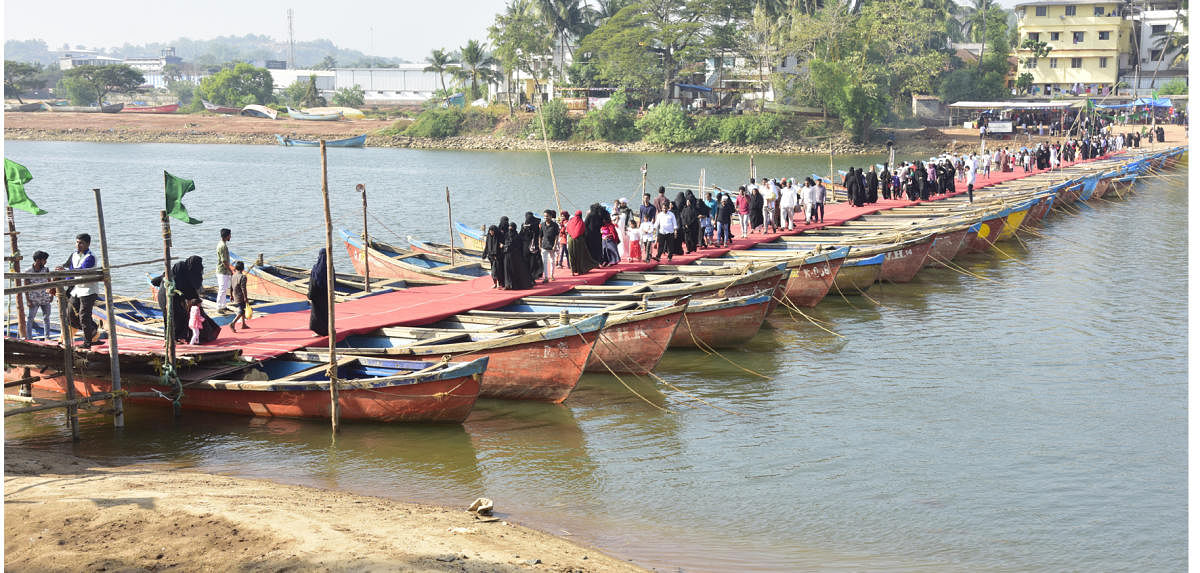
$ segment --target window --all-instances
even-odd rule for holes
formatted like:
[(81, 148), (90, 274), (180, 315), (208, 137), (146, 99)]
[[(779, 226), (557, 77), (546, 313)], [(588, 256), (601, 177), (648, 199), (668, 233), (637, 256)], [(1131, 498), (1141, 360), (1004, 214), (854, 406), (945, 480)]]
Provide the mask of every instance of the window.
[(1099, 67), (1102, 68), (1107, 68), (1108, 64), (1108, 58), (1106, 57), (1100, 57), (1099, 60)]
[(1098, 39), (1101, 40), (1109, 40), (1110, 38), (1110, 31), (1100, 31), (1098, 34)]
[(1073, 42), (1076, 44), (1084, 42), (1084, 32), (1072, 32)]
[(1040, 41), (1040, 34), (1038, 33), (1028, 33), (1027, 36), (1028, 39), (1034, 42), (1036, 42)]
[(1043, 17), (1047, 15), (1047, 6), (1036, 6), (1035, 9), (1035, 16)]
[(1066, 6), (1065, 9), (1065, 15), (1068, 16), (1075, 16), (1076, 14), (1076, 7), (1074, 6)]
[(1097, 6), (1095, 7), (1094, 8), (1094, 16), (1104, 16), (1105, 12), (1104, 7), (1102, 6)]
[(1060, 33), (1058, 32), (1051, 32), (1050, 35), (1050, 41), (1058, 41), (1059, 39)]
[(1082, 66), (1082, 58), (1071, 58), (1071, 68), (1081, 68)]
[(1162, 55), (1162, 50), (1151, 50), (1150, 57), (1150, 62), (1158, 62)]
[(1163, 24), (1151, 25), (1151, 30), (1152, 34), (1159, 34), (1163, 33), (1167, 31), (1167, 25)]
[(1057, 68), (1058, 66), (1058, 58), (1050, 58), (1049, 61), (1050, 62), (1049, 67), (1052, 68)]

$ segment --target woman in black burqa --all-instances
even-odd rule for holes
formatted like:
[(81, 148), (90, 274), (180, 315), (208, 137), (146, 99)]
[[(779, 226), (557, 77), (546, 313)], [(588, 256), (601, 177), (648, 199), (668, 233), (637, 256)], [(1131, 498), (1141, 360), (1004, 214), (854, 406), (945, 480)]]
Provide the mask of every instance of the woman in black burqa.
[(585, 231), (585, 242), (589, 253), (594, 261), (599, 261), (603, 260), (603, 245), (601, 231), (603, 224), (603, 217), (601, 212), (603, 209), (599, 203), (593, 203), (584, 219)]
[(501, 258), (501, 254), (500, 249), (503, 235), (499, 234), (498, 227), (494, 225), (488, 228), (484, 249), (481, 258), (485, 259), (489, 263), (491, 276), (494, 284), (493, 288), (501, 288), (503, 285), (503, 266), (500, 262)]
[[(189, 302), (199, 298), (203, 280), (203, 265), (201, 257), (194, 255), (174, 264), (170, 270), (175, 282), (175, 292), (171, 300), (172, 330), (175, 340), (190, 341), (192, 331), (189, 327)], [(209, 342), (216, 339), (221, 328), (201, 310), (204, 320), (204, 324), (201, 330), (200, 343)], [(166, 288), (158, 288), (157, 298), (160, 308), (166, 308)], [(152, 285), (159, 287), (163, 286), (163, 276), (159, 275), (151, 280)]]
[(524, 222), (519, 232), (523, 245), (523, 252), (526, 258), (528, 271), (531, 279), (531, 284), (543, 275), (542, 262), (538, 246), (541, 241), (541, 220), (531, 212), (526, 212)]
[(327, 252), (325, 248), (321, 248), (318, 252), (317, 261), (311, 269), (307, 295), (311, 307), (309, 321), (309, 329), (319, 336), (328, 336), (329, 314), (328, 298), (329, 278), (327, 266)]
[(504, 289), (509, 290), (524, 290), (532, 287), (532, 281), (529, 270), (528, 253), (528, 246), (517, 229), (515, 223), (509, 223), (509, 231), (506, 236), (504, 244), (505, 258), (505, 276)]
[(698, 240), (698, 214), (693, 199), (686, 196), (684, 205), (680, 212), (680, 217), (679, 224), (682, 229), (682, 233), (687, 253), (691, 253), (695, 251)]
[(764, 198), (756, 185), (755, 185), (751, 194), (749, 207), (750, 227), (751, 232), (755, 232), (764, 225), (763, 209), (764, 205)]

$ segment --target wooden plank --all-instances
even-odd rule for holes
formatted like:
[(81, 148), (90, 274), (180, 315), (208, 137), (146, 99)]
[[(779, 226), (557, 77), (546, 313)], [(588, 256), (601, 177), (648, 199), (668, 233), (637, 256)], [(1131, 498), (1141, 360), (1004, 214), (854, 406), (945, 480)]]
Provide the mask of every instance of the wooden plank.
[[(327, 371), (330, 366), (329, 364), (321, 364), (311, 368), (305, 369), (284, 377), (274, 380), (274, 382), (280, 382), (301, 379), (311, 375), (321, 373)], [(341, 367), (359, 360), (357, 356), (343, 356), (337, 360), (337, 367)]]

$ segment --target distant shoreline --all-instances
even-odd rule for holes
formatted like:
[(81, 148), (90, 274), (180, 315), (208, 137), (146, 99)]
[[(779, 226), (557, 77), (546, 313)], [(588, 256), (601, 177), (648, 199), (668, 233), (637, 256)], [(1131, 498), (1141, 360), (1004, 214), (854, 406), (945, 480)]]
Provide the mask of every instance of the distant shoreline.
[[(543, 151), (546, 145), (542, 140), (486, 135), (457, 136), (439, 139), (417, 138), (399, 135), (378, 135), (392, 123), (381, 120), (369, 119), (317, 122), (190, 114), (147, 115), (46, 112), (5, 113), (4, 138), (8, 141), (75, 141), (82, 142), (276, 145), (276, 133), (304, 139), (338, 139), (367, 134), (366, 147), (380, 147), (437, 150), (494, 151)], [(668, 148), (643, 142), (619, 143), (592, 141), (549, 141), (549, 147), (556, 152), (733, 154), (738, 155), (827, 155), (830, 151), (828, 140), (797, 139), (768, 144), (739, 145), (716, 142)], [(958, 138), (933, 129), (897, 130), (897, 144), (908, 153), (939, 153), (950, 149), (968, 149), (978, 141)], [(886, 153), (886, 146), (876, 143), (864, 145), (834, 141), (834, 155)]]

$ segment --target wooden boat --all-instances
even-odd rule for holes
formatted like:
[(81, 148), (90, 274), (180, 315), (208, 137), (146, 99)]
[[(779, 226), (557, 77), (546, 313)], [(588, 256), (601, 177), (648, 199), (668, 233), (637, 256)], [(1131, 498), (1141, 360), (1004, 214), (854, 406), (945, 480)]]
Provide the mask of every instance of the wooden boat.
[(771, 309), (774, 298), (774, 290), (764, 290), (752, 295), (726, 297), (701, 303), (701, 312), (690, 315), (685, 313), (684, 320), (671, 338), (670, 346), (677, 348), (726, 348), (739, 346), (750, 340), (758, 331)]
[[(806, 252), (799, 252), (794, 256), (778, 259), (785, 262), (789, 270), (780, 295), (800, 307), (813, 307), (828, 293), (841, 266), (850, 251), (849, 247), (838, 247), (821, 252), (817, 250)], [(735, 258), (722, 257), (699, 259), (690, 265), (661, 265), (654, 268), (652, 272), (678, 272), (686, 274), (697, 274), (703, 272), (726, 274), (742, 273), (746, 268), (743, 261)]]
[(779, 242), (761, 244), (749, 250), (730, 252), (734, 256), (772, 256), (772, 252), (785, 251), (789, 248), (810, 248), (823, 245), (846, 245), (851, 247), (849, 257), (864, 257), (882, 253), (885, 257), (879, 280), (896, 283), (910, 282), (923, 266), (934, 239), (934, 233), (927, 234), (923, 232), (914, 238), (893, 242), (869, 243), (867, 239), (844, 239), (839, 237), (791, 236), (783, 236)]
[(1014, 236), (1017, 230), (1022, 224), (1028, 214), (1031, 207), (1036, 200), (1031, 200), (1017, 206), (1010, 208), (1004, 218), (1004, 224), (996, 240), (1001, 241), (1009, 239)]
[[(366, 134), (348, 138), (326, 141), (326, 147), (360, 148), (364, 146)], [(320, 140), (295, 139), (276, 134), (277, 141), (280, 145), (300, 147), (319, 147)]]
[(879, 281), (885, 256), (883, 253), (870, 257), (847, 259), (843, 263), (834, 279), (832, 290), (841, 295), (861, 295), (872, 286), (875, 282)]
[[(150, 337), (162, 339), (163, 334), (164, 314), (156, 301), (145, 300), (123, 297), (114, 297), (113, 309), (114, 313), (114, 322), (113, 326), (118, 334)], [(285, 312), (301, 311), (309, 309), (309, 304), (306, 300), (284, 301), (269, 301), (253, 298), (250, 302), (256, 316)], [(215, 288), (207, 288), (202, 294), (202, 307), (215, 323), (223, 328), (233, 321), (234, 313), (221, 313), (215, 303)], [(107, 304), (102, 297), (97, 299), (93, 309), (93, 315), (98, 324), (104, 325), (107, 320)], [(187, 320), (187, 317), (173, 317), (173, 320)], [(108, 330), (106, 325), (103, 330)]]
[(525, 319), (536, 317), (552, 320), (565, 318), (569, 320), (601, 313), (609, 313), (605, 325), (585, 367), (585, 372), (645, 374), (653, 370), (665, 352), (676, 329), (689, 305), (689, 298), (670, 301), (657, 301), (591, 302), (584, 300), (564, 300), (560, 302), (535, 302), (524, 300), (493, 310), (472, 310), (461, 316), (507, 319)]
[(37, 102), (35, 103), (13, 104), (5, 104), (4, 109), (5, 112), (32, 112), (43, 111), (45, 108), (42, 102)]
[(979, 228), (975, 234), (968, 233), (966, 240), (968, 244), (967, 253), (978, 253), (990, 250), (991, 246), (997, 242), (1000, 234), (1004, 227), (1007, 215), (1007, 210), (995, 214), (981, 221)]
[(256, 117), (265, 119), (276, 120), (278, 112), (266, 106), (255, 104), (251, 104), (243, 107), (240, 112), (240, 115), (252, 117)]
[(516, 323), (483, 328), (458, 315), (423, 327), (387, 327), (365, 334), (352, 334), (339, 342), (339, 346), (351, 355), (424, 356), (448, 356), (452, 360), (472, 360), (480, 356), (489, 357), (489, 366), (481, 382), (480, 395), (484, 397), (562, 403), (577, 384), (607, 318), (607, 314), (601, 313), (564, 325), (538, 319), (527, 321), (528, 330)]
[(126, 104), (122, 103), (117, 103), (115, 104), (101, 105), (101, 113), (118, 113), (124, 110)]
[(739, 275), (706, 277), (702, 276), (662, 275), (651, 275), (636, 273), (619, 273), (601, 285), (578, 285), (565, 292), (561, 296), (610, 301), (652, 299), (674, 299), (686, 296), (691, 297), (693, 306), (700, 300), (755, 295), (763, 291), (782, 292), (783, 280), (787, 274), (787, 262), (775, 262), (771, 264), (752, 268)]
[[(342, 420), (389, 422), (427, 422), (460, 423), (468, 416), (479, 394), (479, 380), (487, 368), (488, 358), (480, 357), (461, 362), (433, 362), (338, 355), (339, 414)], [(179, 376), (185, 387), (179, 403), (182, 409), (267, 417), (329, 419), (331, 408), (329, 382), (325, 375), (329, 364), (321, 354), (297, 352), (256, 363), (227, 357), (223, 362), (180, 367)], [(174, 396), (175, 388), (162, 384), (162, 376), (154, 372), (152, 361), (136, 362), (130, 352), (121, 352), (122, 389), (134, 393), (124, 401), (170, 408), (173, 402), (161, 396)], [(84, 351), (83, 361), (77, 361), (74, 380), (76, 394), (87, 396), (111, 390), (107, 352)], [(6, 341), (6, 381), (20, 380), (29, 370), (23, 366), (54, 365), (53, 359), (13, 357), (9, 347), (39, 344), (12, 340)], [(66, 376), (53, 370), (32, 384), (34, 388), (59, 393), (66, 393)], [(47, 350), (56, 350), (61, 361), (61, 347), (44, 345)]]
[[(105, 108), (108, 107), (110, 110), (115, 108), (115, 111), (120, 111), (121, 108), (115, 106), (123, 106), (123, 104), (113, 104), (112, 106), (92, 106), (48, 105), (44, 108), (54, 112), (92, 113), (98, 113), (105, 112)], [(109, 111), (111, 114), (113, 111)]]
[(458, 245), (456, 245), (452, 248), (446, 244), (433, 241), (427, 241), (415, 238), (411, 236), (405, 236), (411, 250), (418, 253), (429, 253), (449, 257), (452, 251), (457, 259), (458, 256), (465, 260), (472, 259), (482, 259), (482, 251)]
[(316, 114), (320, 115), (336, 113), (340, 113), (343, 119), (362, 119), (366, 117), (362, 111), (355, 108), (342, 106), (332, 106), (330, 107), (315, 107), (306, 109), (305, 112), (311, 114)]
[[(735, 297), (724, 297), (690, 300), (683, 317), (670, 339), (669, 347), (697, 348), (726, 348), (737, 347), (749, 340), (757, 333), (769, 312), (773, 291), (765, 290), (754, 294)], [(571, 308), (579, 306), (601, 306), (611, 302), (590, 300), (585, 297), (556, 295), (524, 297), (521, 302), (536, 308)], [(652, 308), (657, 301), (650, 300), (636, 303)], [(669, 304), (675, 301), (658, 301), (657, 304)]]
[(371, 275), (400, 279), (411, 279), (445, 283), (460, 282), (489, 274), (479, 259), (475, 258), (451, 262), (451, 258), (429, 253), (415, 252), (372, 239), (370, 246), (365, 248), (361, 237), (341, 229), (341, 235), (356, 270), (361, 275), (364, 271), (363, 261), (369, 256)]
[(172, 104), (155, 106), (134, 106), (126, 105), (120, 111), (124, 113), (164, 114), (177, 112), (181, 106), (177, 103)]
[(336, 121), (342, 118), (341, 112), (327, 113), (307, 113), (303, 111), (287, 107), (287, 113), (291, 119), (311, 121)]
[(459, 222), (455, 222), (454, 225), (455, 230), (459, 235), (462, 241), (463, 247), (481, 252), (484, 250), (486, 241), (484, 236), (485, 232), (471, 227)]
[(205, 100), (201, 100), (202, 104), (206, 111), (213, 113), (236, 115), (241, 114), (242, 108), (236, 107), (218, 106), (220, 105), (213, 104)]
[(925, 267), (946, 267), (945, 263), (950, 261), (957, 256), (966, 238), (971, 225), (963, 225), (956, 229), (950, 229), (935, 235), (933, 243), (926, 258)]
[[(265, 263), (260, 257), (254, 264), (246, 266), (247, 292), (252, 296), (270, 301), (307, 300), (308, 281), (310, 276), (310, 269)], [(364, 290), (364, 279), (360, 276), (343, 273), (335, 273), (334, 282), (335, 303), (403, 289), (415, 286), (427, 286), (433, 284), (442, 284), (435, 281), (417, 281), (401, 280), (376, 276), (372, 271), (371, 288), (369, 292)], [(239, 259), (231, 254), (233, 260)]]

